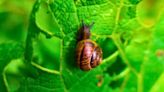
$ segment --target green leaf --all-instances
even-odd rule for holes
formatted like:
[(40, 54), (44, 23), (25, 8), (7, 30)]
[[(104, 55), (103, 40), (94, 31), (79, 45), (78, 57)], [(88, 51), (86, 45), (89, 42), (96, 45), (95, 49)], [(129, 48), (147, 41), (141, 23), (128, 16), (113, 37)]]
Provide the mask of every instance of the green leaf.
[(39, 70), (38, 69), (39, 76), (37, 78), (27, 77), (29, 78), (24, 78), (24, 79), (21, 84), (23, 85), (21, 87), (18, 91), (22, 92), (20, 91), (26, 92), (30, 92), (28, 91), (33, 92), (37, 91), (44, 92), (46, 91), (51, 92), (55, 92), (53, 91), (58, 92), (63, 92), (65, 90), (64, 87), (61, 86), (63, 86), (60, 75), (58, 75), (46, 72)]
[(57, 37), (62, 38), (64, 36), (64, 32), (63, 34), (62, 30), (58, 24), (56, 19), (51, 10), (49, 5), (45, 3), (41, 3), (41, 4), (37, 13), (36, 14), (36, 23), (40, 29), (41, 29), (48, 33)]
[(164, 82), (163, 78), (164, 80), (164, 74), (162, 74), (156, 82), (155, 84), (150, 91), (151, 92), (160, 92), (164, 90), (163, 87), (164, 87), (163, 80)]
[(5, 92), (6, 91), (8, 90), (6, 86), (6, 83), (4, 82), (6, 82), (4, 78), (4, 69), (9, 62), (13, 59), (17, 59), (17, 58), (21, 57), (21, 56), (23, 53), (23, 45), (22, 47), (21, 43), (7, 42), (9, 43), (1, 43), (0, 46), (0, 56), (1, 54), (0, 59), (0, 73), (1, 71), (0, 80), (0, 86), (1, 90)]
[(6, 43), (1, 43), (0, 46), (0, 56), (1, 54), (0, 58), (1, 62), (0, 67), (1, 73), (3, 69), (6, 65), (7, 64), (9, 64), (7, 63), (11, 61), (9, 60), (15, 59), (21, 57), (22, 53), (23, 55), (23, 51), (24, 47), (23, 49), (22, 43), (13, 42), (10, 42)]
[[(0, 3), (0, 25), (1, 29), (0, 36), (1, 45), (0, 43), (0, 68), (1, 72), (0, 81), (0, 87), (3, 92), (9, 91), (14, 92), (37, 92), (35, 91), (44, 92), (161, 92), (163, 84), (164, 56), (164, 31), (163, 33), (164, 15), (163, 0), (89, 0), (36, 0), (35, 3), (27, 1), (18, 2), (14, 0), (7, 2), (3, 0)], [(87, 25), (94, 23), (93, 27), (91, 29), (91, 40), (96, 42), (102, 49), (103, 53), (103, 60), (101, 64), (89, 71), (84, 71), (80, 70), (76, 63), (76, 56), (77, 34), (82, 25), (82, 20)], [(32, 14), (28, 14), (30, 10)], [(30, 21), (27, 23), (27, 18)], [(32, 10), (30, 8), (33, 4)], [(18, 60), (13, 60), (18, 58)], [(19, 10), (21, 6), (21, 10)]]

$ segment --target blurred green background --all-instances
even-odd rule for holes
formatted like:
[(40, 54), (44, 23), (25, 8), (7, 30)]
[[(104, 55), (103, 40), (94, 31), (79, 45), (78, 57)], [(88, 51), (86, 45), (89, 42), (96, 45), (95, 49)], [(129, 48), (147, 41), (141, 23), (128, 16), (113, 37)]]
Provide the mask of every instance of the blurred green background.
[[(37, 92), (35, 91), (44, 92), (164, 92), (164, 75), (163, 71), (164, 67), (164, 0), (0, 0), (0, 73), (1, 71), (0, 80), (0, 92)], [(96, 22), (91, 30), (92, 35), (91, 39), (97, 42), (103, 50), (103, 63), (99, 66), (87, 72), (82, 71), (77, 67), (75, 58), (76, 40), (76, 34), (81, 25), (81, 20), (84, 20), (88, 24)]]

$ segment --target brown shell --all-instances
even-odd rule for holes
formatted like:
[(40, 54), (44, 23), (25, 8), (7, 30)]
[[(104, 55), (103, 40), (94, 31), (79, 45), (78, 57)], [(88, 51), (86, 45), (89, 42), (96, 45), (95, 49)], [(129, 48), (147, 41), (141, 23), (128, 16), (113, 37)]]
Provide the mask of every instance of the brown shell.
[(93, 41), (89, 39), (85, 40), (83, 40), (79, 41), (77, 45), (76, 52), (77, 63), (79, 67), (83, 70), (87, 70), (86, 71), (91, 69), (95, 67), (101, 63), (102, 59), (102, 51), (100, 47), (99, 49), (99, 46)]

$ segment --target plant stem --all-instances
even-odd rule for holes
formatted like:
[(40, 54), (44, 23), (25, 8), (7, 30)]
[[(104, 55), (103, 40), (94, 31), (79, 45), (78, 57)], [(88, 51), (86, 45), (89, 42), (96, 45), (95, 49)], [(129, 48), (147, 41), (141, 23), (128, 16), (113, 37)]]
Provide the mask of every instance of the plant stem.
[(55, 70), (48, 69), (39, 65), (39, 64), (34, 63), (36, 62), (31, 62), (32, 65), (41, 70), (49, 73), (60, 75), (60, 72)]

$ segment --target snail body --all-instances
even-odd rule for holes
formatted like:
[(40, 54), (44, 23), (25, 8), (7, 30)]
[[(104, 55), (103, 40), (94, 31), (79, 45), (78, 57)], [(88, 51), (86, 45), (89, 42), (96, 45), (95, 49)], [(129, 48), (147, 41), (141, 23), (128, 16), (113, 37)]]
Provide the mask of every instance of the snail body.
[(97, 66), (101, 63), (102, 59), (102, 50), (97, 44), (97, 43), (91, 40), (90, 37), (91, 33), (90, 35), (90, 29), (93, 24), (90, 26), (86, 26), (88, 25), (82, 24), (84, 25), (80, 28), (78, 37), (78, 41), (76, 49), (76, 55), (77, 63), (80, 68), (81, 69), (85, 71), (87, 71)]

